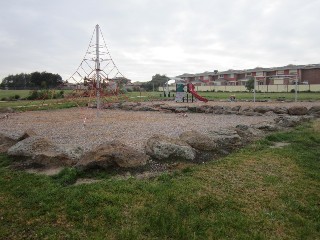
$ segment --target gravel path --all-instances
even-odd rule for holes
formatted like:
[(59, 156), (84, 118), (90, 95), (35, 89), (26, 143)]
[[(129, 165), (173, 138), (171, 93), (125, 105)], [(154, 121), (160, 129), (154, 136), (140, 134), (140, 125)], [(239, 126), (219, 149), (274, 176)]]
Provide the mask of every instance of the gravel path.
[(81, 146), (85, 151), (89, 150), (103, 142), (116, 139), (143, 152), (146, 140), (155, 134), (163, 134), (168, 136), (177, 137), (183, 132), (189, 130), (196, 130), (203, 133), (209, 130), (214, 130), (242, 124), (252, 124), (264, 121), (270, 121), (274, 118), (271, 116), (256, 116), (252, 117), (233, 115), (193, 114), (188, 114), (186, 118), (180, 114), (155, 112), (142, 112), (115, 110), (102, 110), (99, 117), (96, 116), (96, 110), (87, 108), (76, 108), (72, 109), (68, 109), (49, 111), (35, 111), (10, 114), (8, 119), (0, 119), (0, 131), (7, 134), (22, 133), (27, 129), (31, 129), (39, 135), (50, 139), (55, 143)]

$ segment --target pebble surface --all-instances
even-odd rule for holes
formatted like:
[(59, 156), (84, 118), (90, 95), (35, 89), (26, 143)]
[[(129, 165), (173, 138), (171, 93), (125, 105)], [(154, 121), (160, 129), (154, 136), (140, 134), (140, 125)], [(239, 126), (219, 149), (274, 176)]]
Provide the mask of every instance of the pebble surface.
[(189, 113), (185, 116), (181, 114), (156, 112), (131, 111), (115, 110), (100, 110), (97, 117), (97, 109), (85, 108), (68, 109), (48, 111), (35, 111), (10, 114), (8, 118), (0, 119), (0, 132), (10, 135), (22, 134), (26, 130), (31, 129), (38, 135), (52, 140), (55, 144), (79, 146), (86, 152), (104, 142), (112, 140), (117, 140), (138, 150), (144, 152), (144, 147), (147, 140), (152, 136), (156, 134), (161, 134), (173, 137), (177, 137), (183, 132), (191, 130), (195, 130), (201, 133), (221, 128), (225, 128), (242, 124), (248, 125), (266, 121), (272, 121), (275, 116), (256, 116), (220, 115), (197, 113)]

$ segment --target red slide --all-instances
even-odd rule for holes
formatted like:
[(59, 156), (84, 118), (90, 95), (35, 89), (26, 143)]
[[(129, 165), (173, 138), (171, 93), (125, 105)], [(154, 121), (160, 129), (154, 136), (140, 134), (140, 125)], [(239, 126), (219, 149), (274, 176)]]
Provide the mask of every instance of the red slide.
[(199, 100), (204, 102), (208, 102), (208, 99), (205, 98), (201, 96), (194, 90), (195, 88), (195, 87), (192, 83), (188, 83), (188, 91), (195, 97)]

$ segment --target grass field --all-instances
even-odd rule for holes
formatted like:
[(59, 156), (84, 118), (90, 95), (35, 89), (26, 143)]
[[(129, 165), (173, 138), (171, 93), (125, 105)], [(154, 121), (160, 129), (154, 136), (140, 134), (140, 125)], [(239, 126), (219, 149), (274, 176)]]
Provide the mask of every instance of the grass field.
[[(6, 155), (0, 155), (0, 239), (7, 239), (320, 239), (320, 120), (311, 124), (303, 125), (290, 132), (276, 133), (239, 151), (219, 160), (177, 171), (170, 175), (166, 173), (153, 180), (116, 180), (105, 174), (100, 174), (101, 182), (88, 185), (68, 185), (84, 174), (71, 169), (66, 169), (60, 174), (53, 177), (42, 176), (11, 170), (7, 167), (10, 161)], [(291, 144), (282, 148), (270, 148), (274, 142), (286, 142)]]
[[(37, 110), (56, 109), (67, 108), (79, 106), (85, 106), (87, 103), (96, 101), (93, 95), (91, 98), (86, 97), (78, 98), (53, 99), (45, 100), (29, 100), (7, 101), (0, 101), (0, 107), (9, 107), (23, 111)], [(156, 100), (169, 99), (164, 97), (162, 92), (128, 92), (128, 93), (117, 96), (102, 97), (102, 101), (109, 102), (134, 101), (139, 102)], [(253, 100), (253, 94), (247, 92), (239, 93), (217, 92), (199, 92), (200, 95), (212, 101), (228, 100), (231, 94), (235, 95), (238, 101), (245, 100)], [(262, 100), (268, 100), (275, 101), (279, 100), (284, 101), (294, 101), (295, 98), (294, 93), (257, 93), (256, 96), (257, 101)], [(0, 99), (12, 97), (18, 94), (21, 98), (29, 96), (29, 90), (0, 90)], [(304, 93), (298, 93), (298, 101), (320, 101), (320, 93)], [(170, 99), (174, 100), (174, 94), (172, 91)], [(72, 91), (65, 91), (66, 96)]]

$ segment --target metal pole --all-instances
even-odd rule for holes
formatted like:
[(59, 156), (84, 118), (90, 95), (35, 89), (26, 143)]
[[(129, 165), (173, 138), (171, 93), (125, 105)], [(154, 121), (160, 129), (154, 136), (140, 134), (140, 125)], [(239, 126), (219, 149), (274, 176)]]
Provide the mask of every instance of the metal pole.
[(100, 70), (99, 53), (99, 26), (97, 23), (96, 28), (96, 70), (95, 68), (96, 72), (96, 94), (97, 100), (96, 98), (97, 104), (97, 117), (99, 116), (100, 102)]
[(295, 82), (295, 102), (297, 102), (297, 89), (298, 77)]
[(254, 77), (254, 102), (256, 102), (256, 77)]

